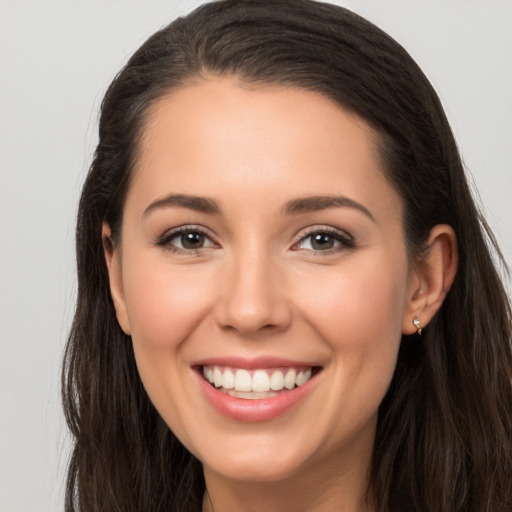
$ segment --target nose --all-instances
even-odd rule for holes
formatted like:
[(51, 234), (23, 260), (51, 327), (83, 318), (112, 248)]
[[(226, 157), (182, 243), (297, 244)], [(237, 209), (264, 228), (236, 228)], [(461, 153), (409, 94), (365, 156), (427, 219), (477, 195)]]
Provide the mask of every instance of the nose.
[(252, 336), (264, 333), (268, 334), (285, 330), (291, 322), (292, 314), (289, 302), (286, 297), (285, 277), (282, 268), (270, 259), (265, 252), (252, 250), (233, 258), (225, 267), (222, 277), (222, 282), (219, 288), (219, 300), (216, 307), (216, 322), (224, 329), (230, 329), (246, 336)]

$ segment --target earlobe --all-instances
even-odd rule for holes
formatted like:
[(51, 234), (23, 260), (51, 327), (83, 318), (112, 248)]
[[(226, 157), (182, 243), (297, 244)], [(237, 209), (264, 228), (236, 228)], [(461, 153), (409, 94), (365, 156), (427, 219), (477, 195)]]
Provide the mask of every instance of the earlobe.
[(131, 334), (130, 324), (126, 306), (122, 276), (122, 271), (119, 251), (115, 246), (111, 236), (110, 226), (103, 222), (102, 231), (102, 237), (104, 254), (109, 277), (110, 292), (116, 313), (117, 320), (121, 328), (127, 335)]
[(439, 309), (452, 285), (456, 274), (458, 262), (456, 237), (451, 225), (435, 225), (430, 233), (426, 249), (416, 260), (413, 275), (409, 282), (407, 309), (403, 319), (402, 334), (412, 334), (424, 329)]

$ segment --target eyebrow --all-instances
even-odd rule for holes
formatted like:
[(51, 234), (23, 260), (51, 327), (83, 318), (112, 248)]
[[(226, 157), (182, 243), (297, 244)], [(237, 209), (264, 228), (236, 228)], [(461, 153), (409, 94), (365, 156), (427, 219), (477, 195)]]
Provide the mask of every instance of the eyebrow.
[(220, 207), (216, 201), (208, 198), (183, 194), (170, 194), (162, 198), (156, 200), (149, 205), (143, 212), (143, 217), (156, 209), (172, 207), (184, 208), (206, 214), (219, 215), (221, 211)]
[(373, 221), (375, 222), (375, 218), (367, 208), (361, 204), (353, 200), (343, 196), (313, 196), (292, 200), (286, 203), (282, 210), (283, 215), (295, 215), (317, 211), (331, 208), (346, 207), (355, 209), (361, 212)]
[[(314, 196), (291, 200), (286, 203), (282, 209), (282, 215), (297, 215), (331, 208), (346, 207), (353, 208), (361, 212), (375, 222), (375, 219), (369, 210), (361, 204), (344, 196)], [(149, 205), (143, 212), (143, 216), (147, 215), (152, 211), (159, 208), (175, 207), (188, 209), (202, 213), (214, 215), (220, 215), (222, 212), (220, 206), (215, 200), (203, 197), (184, 194), (170, 194), (162, 198), (156, 200)]]

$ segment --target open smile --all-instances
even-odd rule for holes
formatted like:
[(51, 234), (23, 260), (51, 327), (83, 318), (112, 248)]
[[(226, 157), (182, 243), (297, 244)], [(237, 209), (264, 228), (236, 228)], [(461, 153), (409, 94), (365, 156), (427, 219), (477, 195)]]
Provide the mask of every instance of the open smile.
[(306, 364), (288, 365), (257, 366), (253, 363), (249, 365), (218, 362), (214, 363), (194, 365), (193, 369), (198, 377), (200, 387), (210, 404), (223, 416), (242, 422), (255, 422), (271, 420), (283, 414), (304, 398), (316, 387), (317, 377), (322, 370), (321, 366), (307, 366)]
[(220, 391), (230, 396), (247, 399), (261, 399), (276, 396), (281, 392), (291, 390), (304, 384), (312, 378), (314, 367), (298, 367), (294, 368), (290, 367), (255, 369), (238, 368), (214, 365), (205, 365), (203, 368), (203, 377)]

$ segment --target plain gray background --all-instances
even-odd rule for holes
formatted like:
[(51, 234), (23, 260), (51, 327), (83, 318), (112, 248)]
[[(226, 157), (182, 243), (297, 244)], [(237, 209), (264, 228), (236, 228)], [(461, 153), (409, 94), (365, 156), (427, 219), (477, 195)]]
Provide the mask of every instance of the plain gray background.
[[(58, 511), (63, 509), (63, 484), (69, 441), (60, 407), (59, 374), (61, 355), (74, 307), (75, 288), (73, 242), (74, 218), (80, 187), (94, 151), (98, 107), (107, 85), (128, 57), (154, 31), (202, 2), (189, 0), (172, 1), (140, 0), (50, 1), (0, 0), (0, 429), (0, 512)], [(512, 262), (511, 194), (512, 184), (512, 2), (508, 0), (367, 1), (338, 1), (370, 19), (400, 41), (424, 69), (442, 99), (466, 163), (479, 190), (485, 211), (502, 245), (509, 266)]]

